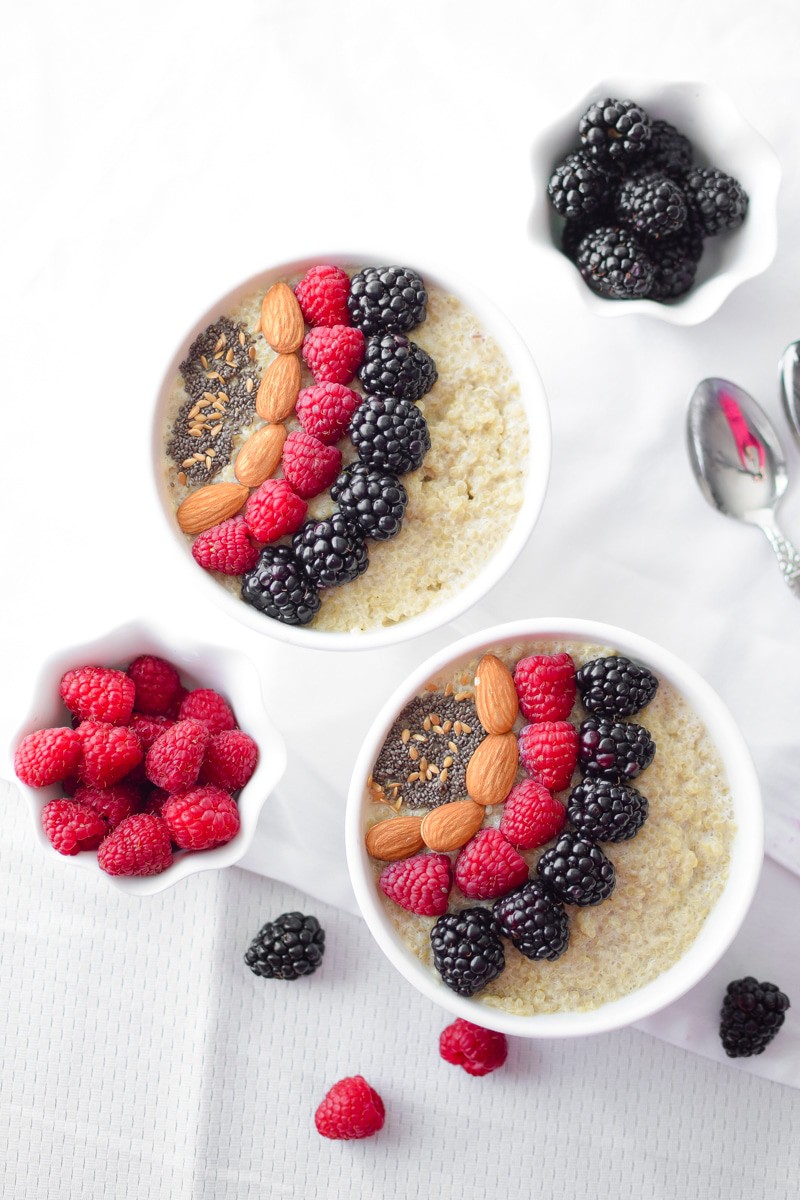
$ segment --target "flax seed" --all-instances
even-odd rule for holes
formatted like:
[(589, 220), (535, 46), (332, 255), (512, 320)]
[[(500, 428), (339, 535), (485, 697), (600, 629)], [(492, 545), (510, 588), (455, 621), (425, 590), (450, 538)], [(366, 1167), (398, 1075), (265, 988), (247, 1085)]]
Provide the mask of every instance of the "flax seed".
[(407, 728), (402, 731), (401, 736), (401, 740), (404, 745), (409, 741), (410, 737), (410, 730)]

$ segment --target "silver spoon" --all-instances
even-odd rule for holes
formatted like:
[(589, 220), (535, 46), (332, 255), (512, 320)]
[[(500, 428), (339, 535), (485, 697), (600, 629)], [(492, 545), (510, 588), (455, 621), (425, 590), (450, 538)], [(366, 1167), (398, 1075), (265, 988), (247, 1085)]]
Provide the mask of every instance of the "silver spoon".
[(691, 463), (700, 488), (710, 505), (725, 515), (761, 528), (771, 544), (788, 586), (800, 599), (800, 554), (779, 529), (775, 514), (788, 482), (784, 455), (778, 436), (762, 409), (749, 394), (735, 384), (721, 378), (708, 378), (698, 385), (690, 401), (687, 417), (688, 446)]
[(786, 416), (796, 440), (800, 443), (800, 342), (794, 342), (787, 347), (780, 361), (780, 381), (782, 402)]

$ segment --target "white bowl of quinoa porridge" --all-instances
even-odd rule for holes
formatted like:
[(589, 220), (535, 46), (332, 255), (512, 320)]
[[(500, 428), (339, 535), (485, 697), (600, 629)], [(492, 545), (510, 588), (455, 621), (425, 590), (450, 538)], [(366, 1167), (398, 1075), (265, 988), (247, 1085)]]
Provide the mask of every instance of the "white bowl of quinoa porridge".
[[(763, 822), (759, 786), (750, 755), (730, 713), (707, 683), (677, 656), (640, 636), (603, 623), (569, 618), (541, 618), (498, 626), (463, 639), (426, 661), (398, 688), (379, 712), (355, 763), (348, 799), (346, 838), (349, 871), (360, 909), (381, 949), (403, 976), (433, 1001), (458, 1016), (511, 1035), (527, 1037), (580, 1036), (614, 1029), (640, 1020), (679, 998), (709, 971), (734, 939), (755, 893), (763, 855)], [(475, 779), (463, 770), (479, 745), (490, 741), (478, 718), (474, 683), (478, 662), (491, 653), (512, 675), (518, 662), (531, 656), (570, 655), (576, 669), (610, 656), (624, 656), (658, 683), (654, 694), (641, 710), (612, 720), (649, 731), (656, 751), (637, 776), (617, 779), (646, 797), (643, 821), (626, 841), (595, 837), (594, 847), (613, 864), (613, 889), (598, 902), (549, 895), (564, 920), (556, 953), (525, 956), (504, 927), (490, 935), (503, 946), (499, 969), (469, 995), (446, 985), (434, 961), (430, 935), (443, 916), (476, 907), (490, 913), (509, 890), (461, 894), (460, 849), (452, 850), (449, 892), (434, 915), (417, 915), (383, 892), (379, 882), (417, 855), (442, 850), (428, 834), (403, 852), (372, 857), (364, 839), (384, 822), (406, 817), (413, 833), (413, 819), (447, 811), (443, 805), (476, 796)], [(582, 838), (571, 800), (579, 785), (598, 785), (581, 757), (566, 785), (550, 786), (549, 803), (562, 812), (562, 829), (530, 850), (512, 836), (500, 839), (504, 803), (484, 807), (468, 849), (489, 830), (521, 870), (514, 887), (550, 887), (537, 864), (546, 853), (551, 863), (563, 836)], [(581, 675), (568, 718), (583, 754), (582, 723), (598, 715), (584, 708)], [(504, 738), (542, 727), (518, 712)], [(514, 777), (514, 790), (534, 772), (523, 754)], [(435, 792), (445, 762), (451, 778)], [(419, 771), (420, 753), (426, 753), (427, 783)], [(454, 778), (460, 749), (463, 754), (462, 772)]]
[[(452, 620), (476, 603), (509, 569), (529, 537), (543, 503), (550, 463), (550, 421), (544, 390), (527, 346), (501, 312), (471, 285), (416, 264), (427, 295), (427, 317), (407, 335), (434, 360), (438, 378), (417, 404), (427, 423), (431, 445), (420, 467), (398, 475), (409, 497), (400, 532), (389, 540), (367, 539), (369, 566), (356, 579), (318, 589), (321, 603), (308, 624), (284, 623), (242, 600), (242, 576), (202, 569), (191, 553), (195, 534), (183, 532), (175, 516), (182, 502), (202, 488), (216, 500), (208, 485), (237, 483), (237, 452), (265, 423), (252, 407), (261, 380), (277, 356), (260, 331), (261, 304), (266, 292), (279, 282), (295, 286), (312, 267), (328, 263), (350, 275), (397, 260), (354, 254), (320, 256), (284, 263), (249, 279), (209, 308), (184, 338), (164, 377), (155, 411), (152, 448), (157, 491), (185, 588), (196, 588), (254, 631), (294, 644), (332, 650), (382, 647), (425, 633)], [(234, 341), (233, 351), (220, 342), (222, 368), (230, 356), (230, 378), (205, 378), (198, 389), (186, 366), (200, 337), (212, 326)], [(326, 520), (337, 509), (329, 488), (307, 500), (306, 522)], [(359, 460), (348, 435), (334, 443), (342, 456), (342, 470)], [(281, 422), (281, 437), (302, 431), (294, 410)], [(315, 381), (302, 359), (302, 390)], [(216, 377), (215, 362), (205, 355), (205, 376)], [(246, 504), (237, 512), (224, 514), (241, 523)], [(291, 533), (273, 543), (291, 548)], [(268, 484), (285, 474), (280, 462)], [(346, 387), (364, 393), (358, 377)], [(264, 550), (263, 539), (250, 535), (257, 549)], [(213, 434), (215, 420), (222, 424), (221, 437)], [(233, 325), (219, 326), (220, 318), (229, 318)]]

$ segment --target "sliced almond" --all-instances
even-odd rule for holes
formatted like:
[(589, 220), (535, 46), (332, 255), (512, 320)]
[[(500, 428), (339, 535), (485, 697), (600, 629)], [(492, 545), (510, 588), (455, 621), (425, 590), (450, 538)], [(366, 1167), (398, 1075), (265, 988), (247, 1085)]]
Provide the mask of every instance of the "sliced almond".
[(480, 805), (491, 806), (502, 803), (506, 798), (513, 784), (518, 764), (518, 747), (516, 735), (509, 732), (501, 734), (489, 734), (480, 744), (470, 759), (466, 773), (466, 785), (469, 796)]
[(421, 833), (422, 818), (408, 816), (391, 818), (380, 822), (372, 827), (368, 832), (365, 840), (368, 853), (375, 858), (385, 861), (395, 861), (408, 857), (422, 849), (424, 843)]
[(494, 655), (488, 654), (481, 659), (476, 672), (474, 700), (479, 719), (488, 734), (502, 734), (511, 730), (518, 714), (518, 698), (512, 674), (502, 661)]
[(279, 354), (268, 367), (259, 385), (256, 398), (256, 411), (261, 418), (270, 423), (283, 422), (294, 410), (301, 382), (301, 369), (298, 357), (294, 354)]
[(237, 479), (249, 487), (257, 487), (274, 474), (280, 462), (283, 446), (287, 436), (286, 428), (282, 425), (266, 425), (251, 435), (238, 452), (234, 466)]
[(218, 483), (205, 486), (193, 492), (182, 502), (177, 511), (177, 519), (180, 527), (186, 534), (194, 534), (202, 532), (232, 516), (241, 509), (249, 494), (249, 488), (235, 483)]
[(268, 343), (280, 354), (290, 354), (299, 349), (304, 337), (304, 323), (301, 309), (292, 289), (285, 282), (278, 282), (268, 290), (262, 303), (261, 316), (261, 330)]
[(429, 849), (439, 852), (448, 852), (458, 850), (467, 843), (481, 827), (485, 814), (483, 806), (472, 800), (463, 800), (444, 804), (434, 809), (423, 818), (421, 832), (424, 843)]

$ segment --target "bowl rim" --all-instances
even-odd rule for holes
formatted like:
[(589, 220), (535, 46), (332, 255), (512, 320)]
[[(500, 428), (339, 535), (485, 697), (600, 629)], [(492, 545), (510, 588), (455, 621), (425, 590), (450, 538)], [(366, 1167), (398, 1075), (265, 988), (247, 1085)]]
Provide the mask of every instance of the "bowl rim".
[(258, 288), (325, 262), (340, 266), (377, 266), (387, 262), (406, 261), (404, 257), (336, 251), (286, 260), (256, 272), (207, 307), (182, 338), (161, 377), (151, 412), (150, 462), (149, 475), (160, 508), (162, 530), (179, 552), (174, 556), (184, 572), (185, 583), (198, 585), (206, 596), (243, 627), (282, 643), (315, 649), (337, 651), (366, 650), (392, 646), (433, 631), (455, 620), (482, 599), (507, 573), (527, 543), (544, 504), (551, 464), (551, 424), (546, 392), (528, 344), (501, 309), (477, 287), (446, 268), (431, 264), (418, 268), (424, 279), (459, 298), (479, 319), (483, 328), (495, 339), (508, 360), (520, 389), (520, 396), (528, 424), (528, 468), (524, 482), (522, 503), (509, 534), (476, 576), (467, 585), (440, 603), (405, 621), (360, 633), (349, 631), (315, 631), (313, 624), (306, 627), (289, 626), (264, 616), (233, 595), (193, 561), (189, 545), (177, 525), (166, 489), (163, 462), (164, 411), (178, 368), (192, 340), (212, 320)]
[[(120, 891), (133, 895), (153, 895), (198, 872), (227, 867), (239, 861), (251, 847), (262, 808), (286, 771), (287, 755), (284, 740), (265, 708), (261, 678), (253, 662), (237, 648), (168, 632), (159, 622), (148, 619), (136, 619), (110, 629), (85, 642), (50, 652), (35, 670), (24, 717), (13, 733), (7, 748), (7, 775), (27, 801), (36, 841), (52, 859), (94, 872)], [(209, 655), (222, 664), (225, 677), (236, 684), (226, 690), (238, 718), (241, 709), (247, 712), (246, 725), (251, 725), (254, 713), (258, 713), (258, 729), (250, 732), (259, 746), (259, 760), (250, 781), (240, 791), (237, 803), (241, 822), (239, 832), (225, 845), (200, 852), (182, 852), (165, 871), (150, 877), (109, 876), (100, 870), (95, 851), (70, 856), (61, 855), (53, 848), (42, 827), (40, 815), (45, 803), (63, 794), (58, 784), (37, 790), (19, 781), (14, 769), (14, 752), (24, 736), (41, 728), (53, 727), (49, 720), (37, 714), (52, 713), (59, 705), (58, 682), (65, 671), (93, 662), (110, 666), (145, 653), (157, 654), (174, 663), (184, 679), (208, 669)], [(122, 647), (138, 646), (132, 654)], [(202, 665), (192, 668), (193, 659)]]
[[(357, 756), (348, 793), (345, 828), (348, 869), (358, 906), (375, 940), (395, 968), (419, 991), (452, 1014), (510, 1035), (531, 1038), (585, 1036), (617, 1029), (648, 1017), (681, 997), (710, 971), (736, 936), (750, 906), (762, 870), (764, 829), (760, 788), (752, 758), (730, 711), (701, 675), (671, 651), (641, 635), (604, 622), (563, 616), (519, 620), (486, 628), (461, 639), (426, 659), (394, 690), (376, 716)], [(449, 989), (407, 948), (392, 925), (378, 893), (364, 841), (367, 778), (384, 737), (402, 707), (437, 673), (503, 643), (553, 638), (578, 640), (612, 647), (643, 662), (674, 685), (701, 717), (724, 762), (732, 797), (736, 824), (726, 884), (691, 946), (673, 966), (637, 990), (592, 1010), (551, 1014), (517, 1015), (459, 995)]]
[[(743, 115), (729, 94), (714, 84), (689, 80), (657, 80), (634, 76), (619, 76), (600, 81), (562, 111), (534, 138), (531, 148), (532, 169), (536, 184), (529, 222), (529, 233), (540, 252), (560, 259), (575, 292), (590, 311), (602, 317), (613, 318), (637, 315), (684, 327), (701, 323), (715, 314), (737, 287), (765, 271), (776, 256), (778, 240), (778, 219), (777, 202), (782, 173), (780, 160), (769, 142)], [(586, 287), (575, 268), (553, 241), (550, 228), (552, 212), (542, 181), (547, 179), (559, 154), (563, 154), (566, 135), (564, 128), (571, 121), (577, 137), (577, 118), (597, 96), (636, 96), (645, 108), (661, 103), (658, 98), (687, 94), (694, 92), (697, 104), (713, 105), (726, 114), (729, 126), (735, 125), (741, 138), (747, 138), (748, 148), (758, 162), (752, 178), (756, 180), (756, 188), (747, 180), (751, 211), (756, 206), (757, 231), (748, 242), (748, 254), (710, 277), (672, 303), (662, 303), (648, 299), (617, 302), (599, 296)]]

